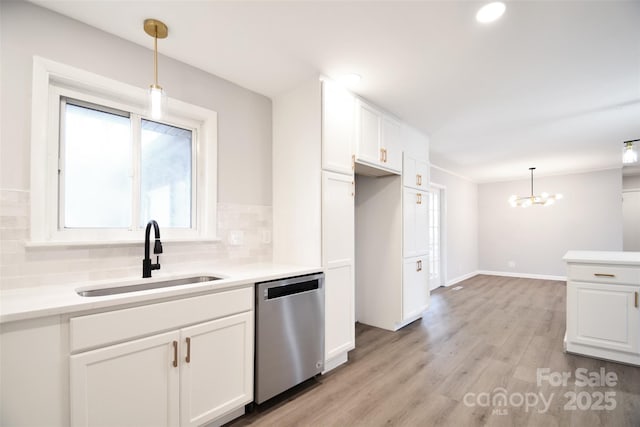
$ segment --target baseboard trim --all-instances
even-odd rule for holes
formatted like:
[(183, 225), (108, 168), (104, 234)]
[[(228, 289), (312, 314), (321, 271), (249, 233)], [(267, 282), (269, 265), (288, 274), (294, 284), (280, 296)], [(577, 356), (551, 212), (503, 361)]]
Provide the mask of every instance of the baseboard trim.
[(478, 271), (474, 271), (461, 276), (459, 276), (449, 281), (444, 285), (447, 287), (451, 286), (480, 274)]
[(538, 279), (543, 280), (566, 281), (566, 276), (545, 275), (541, 274), (520, 273), (512, 272), (489, 271), (483, 270), (479, 270), (474, 274), (490, 275), (497, 276), (514, 277), (519, 278)]

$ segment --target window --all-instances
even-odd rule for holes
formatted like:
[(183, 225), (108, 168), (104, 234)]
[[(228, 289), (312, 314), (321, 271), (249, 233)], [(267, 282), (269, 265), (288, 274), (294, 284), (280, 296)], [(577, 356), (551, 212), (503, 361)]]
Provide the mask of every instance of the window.
[[(215, 112), (173, 100), (165, 121), (152, 121), (145, 116), (146, 91), (46, 60), (34, 58), (34, 83), (32, 143), (32, 239), (34, 243), (59, 242), (89, 242), (102, 243), (141, 240), (143, 230), (149, 220), (154, 218), (160, 225), (163, 239), (215, 239), (216, 169)], [(48, 131), (38, 133), (38, 125)]]

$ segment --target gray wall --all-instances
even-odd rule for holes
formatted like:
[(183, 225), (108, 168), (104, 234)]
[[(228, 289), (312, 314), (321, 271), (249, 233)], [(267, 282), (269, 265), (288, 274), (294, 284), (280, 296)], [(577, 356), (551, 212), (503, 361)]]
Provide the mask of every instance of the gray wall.
[(640, 175), (626, 175), (628, 176), (623, 176), (623, 189), (640, 189)]
[[(551, 207), (512, 208), (507, 201), (510, 195), (530, 195), (530, 180), (482, 184), (478, 186), (479, 250), (479, 270), (542, 275), (565, 276), (565, 265), (561, 257), (569, 250), (622, 250), (622, 205), (621, 198), (622, 182), (620, 169), (534, 179), (535, 192), (562, 193), (564, 198)], [(511, 261), (516, 266), (508, 266)]]
[[(153, 70), (152, 51), (30, 3), (0, 0), (0, 52), (1, 58), (0, 81), (1, 122), (0, 131), (0, 245), (2, 249), (0, 260), (0, 288), (5, 289), (135, 277), (140, 275), (141, 246), (83, 248), (79, 247), (30, 248), (24, 245), (29, 238), (31, 89), (33, 56), (37, 55), (143, 88), (148, 87)], [(161, 56), (159, 60), (159, 80), (171, 97), (218, 111), (218, 235), (222, 241), (204, 243), (164, 242), (161, 273), (178, 273), (207, 270), (222, 265), (272, 261), (271, 243), (262, 237), (272, 230), (271, 195), (272, 161), (271, 100), (227, 81), (177, 61)], [(241, 230), (244, 242), (238, 246), (229, 243), (230, 233)]]
[(478, 202), (478, 195), (477, 184), (471, 181), (436, 168), (431, 167), (431, 182), (445, 186), (446, 208), (446, 267), (444, 283), (449, 284), (466, 275), (472, 274), (478, 270), (478, 216), (477, 212)]
[[(2, 100), (0, 160), (0, 188), (28, 190), (30, 173), (30, 131), (32, 56), (37, 55), (137, 86), (147, 88), (152, 82), (152, 51), (74, 20), (26, 2), (1, 1), (1, 84)], [(218, 111), (218, 198), (219, 202), (261, 205), (271, 205), (271, 103), (270, 99), (200, 70), (169, 58), (159, 56), (159, 80), (170, 97)], [(149, 37), (149, 48), (153, 40)]]

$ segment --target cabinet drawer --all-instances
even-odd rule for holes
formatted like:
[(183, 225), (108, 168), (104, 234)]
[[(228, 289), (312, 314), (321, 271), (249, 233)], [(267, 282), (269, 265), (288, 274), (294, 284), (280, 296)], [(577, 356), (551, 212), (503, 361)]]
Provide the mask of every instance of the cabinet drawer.
[(72, 353), (78, 351), (144, 336), (164, 331), (253, 309), (253, 285), (245, 288), (137, 307), (72, 318), (70, 320), (70, 349)]
[(576, 265), (570, 264), (568, 267), (568, 279), (572, 281), (592, 282), (599, 283), (622, 284), (640, 285), (640, 268), (627, 267), (621, 266)]

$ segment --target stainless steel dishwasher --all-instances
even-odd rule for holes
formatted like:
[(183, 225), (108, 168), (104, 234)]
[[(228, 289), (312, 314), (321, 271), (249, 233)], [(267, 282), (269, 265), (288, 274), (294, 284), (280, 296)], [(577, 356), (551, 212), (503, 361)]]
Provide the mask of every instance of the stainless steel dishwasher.
[(255, 385), (254, 402), (259, 404), (296, 385), (322, 372), (324, 368), (324, 273), (313, 274), (256, 284), (256, 344), (255, 367)]

